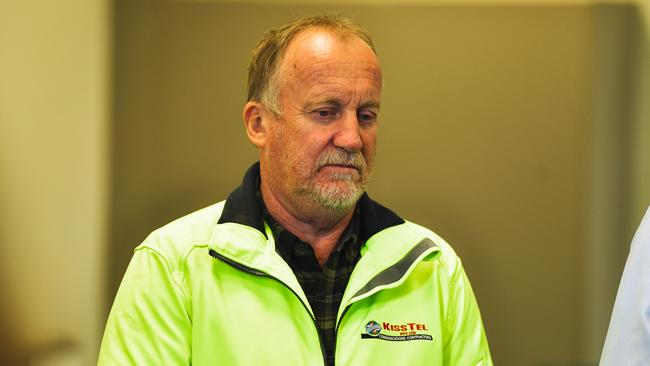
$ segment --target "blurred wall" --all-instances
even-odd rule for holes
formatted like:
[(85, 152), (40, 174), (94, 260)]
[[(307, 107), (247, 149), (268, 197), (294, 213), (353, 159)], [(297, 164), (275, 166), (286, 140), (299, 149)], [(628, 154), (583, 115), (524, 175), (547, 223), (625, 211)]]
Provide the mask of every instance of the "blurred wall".
[(593, 59), (592, 102), (591, 120), (594, 127), (591, 134), (590, 193), (586, 208), (589, 222), (586, 228), (586, 251), (584, 257), (587, 263), (583, 285), (585, 297), (583, 311), (585, 315), (584, 340), (586, 354), (596, 354), (601, 351), (603, 340), (602, 334), (608, 323), (616, 290), (622, 271), (622, 258), (627, 257), (630, 240), (650, 202), (650, 110), (648, 102), (650, 95), (650, 0), (628, 2), (629, 6), (601, 5), (595, 8)]
[(0, 365), (92, 365), (95, 361), (106, 302), (103, 295), (105, 260), (104, 252), (106, 219), (107, 158), (109, 94), (108, 66), (110, 62), (109, 13), (108, 2), (102, 0), (27, 1), (0, 1), (0, 333)]
[(641, 102), (636, 104), (636, 128), (631, 121), (637, 68), (644, 69), (634, 40), (642, 20), (634, 4), (596, 5), (586, 2), (522, 5), (517, 3), (448, 5), (423, 2), (407, 5), (312, 6), (300, 3), (240, 4), (211, 1), (141, 1), (117, 1), (115, 119), (114, 141), (111, 275), (114, 292), (132, 251), (148, 232), (176, 217), (224, 198), (238, 183), (247, 167), (257, 156), (246, 140), (240, 115), (245, 96), (244, 86), (249, 52), (264, 31), (300, 16), (324, 10), (337, 10), (359, 21), (373, 33), (384, 70), (384, 92), (376, 170), (369, 189), (372, 196), (408, 218), (434, 229), (449, 240), (463, 258), (481, 307), (495, 361), (499, 365), (558, 365), (595, 364), (599, 356), (620, 272), (631, 236), (633, 206), (642, 206), (637, 196), (648, 189), (638, 184), (646, 157), (642, 154), (647, 118)]
[(636, 15), (632, 31), (633, 43), (632, 66), (630, 78), (631, 97), (630, 116), (632, 127), (630, 131), (630, 142), (632, 165), (633, 166), (630, 190), (633, 196), (631, 200), (632, 213), (630, 222), (635, 226), (639, 223), (646, 209), (650, 203), (650, 79), (650, 0), (639, 0), (636, 4)]
[(589, 147), (586, 184), (584, 188), (587, 197), (583, 207), (585, 220), (581, 225), (584, 231), (584, 249), (580, 257), (585, 264), (579, 280), (582, 303), (580, 307), (582, 336), (581, 356), (593, 358), (600, 353), (615, 294), (632, 229), (629, 224), (629, 205), (632, 194), (628, 190), (632, 166), (629, 145), (629, 135), (632, 131), (629, 116), (631, 93), (630, 89), (633, 46), (632, 35), (636, 15), (633, 7), (606, 5), (593, 7), (593, 19), (591, 23), (590, 82), (591, 107), (589, 112), (590, 128), (587, 132)]

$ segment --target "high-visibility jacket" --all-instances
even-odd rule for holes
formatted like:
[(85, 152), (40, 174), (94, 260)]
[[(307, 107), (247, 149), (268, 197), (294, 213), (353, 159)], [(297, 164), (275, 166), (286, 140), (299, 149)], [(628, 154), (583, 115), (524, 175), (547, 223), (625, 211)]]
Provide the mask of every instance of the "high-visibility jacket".
[[(247, 225), (230, 206), (236, 191), (229, 199), (191, 214), (155, 231), (137, 248), (119, 289), (107, 323), (99, 357), (99, 365), (327, 365), (311, 307), (291, 268), (276, 252), (272, 233), (266, 224)], [(381, 228), (363, 244), (360, 258), (349, 280), (337, 316), (334, 359), (336, 365), (415, 365), (486, 366), (492, 363), (477, 304), (459, 259), (447, 243), (431, 231), (402, 219), (399, 224)], [(366, 204), (376, 205), (378, 215), (387, 210), (366, 197)]]

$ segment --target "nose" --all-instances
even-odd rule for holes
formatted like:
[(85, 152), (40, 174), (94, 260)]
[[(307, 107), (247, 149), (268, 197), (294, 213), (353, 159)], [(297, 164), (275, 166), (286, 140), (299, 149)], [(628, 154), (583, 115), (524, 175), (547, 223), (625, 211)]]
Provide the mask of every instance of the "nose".
[(362, 149), (363, 145), (360, 128), (357, 117), (356, 112), (346, 112), (337, 125), (337, 130), (334, 136), (333, 143), (336, 147), (342, 148), (349, 152), (357, 152)]

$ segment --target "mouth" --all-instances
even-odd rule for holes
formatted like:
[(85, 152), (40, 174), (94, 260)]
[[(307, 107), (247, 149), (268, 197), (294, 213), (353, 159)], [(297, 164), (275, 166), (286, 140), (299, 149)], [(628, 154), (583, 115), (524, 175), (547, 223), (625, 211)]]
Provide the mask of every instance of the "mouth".
[(360, 171), (360, 168), (356, 166), (352, 165), (344, 164), (327, 164), (323, 166), (319, 169), (330, 168), (347, 170), (353, 170)]

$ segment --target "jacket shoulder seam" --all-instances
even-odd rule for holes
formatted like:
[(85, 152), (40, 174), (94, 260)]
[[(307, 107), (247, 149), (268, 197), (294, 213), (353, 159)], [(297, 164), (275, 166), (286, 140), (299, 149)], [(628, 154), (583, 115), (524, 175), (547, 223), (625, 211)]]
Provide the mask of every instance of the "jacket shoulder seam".
[[(146, 245), (142, 245), (136, 248), (135, 252), (142, 251), (146, 251), (152, 253), (161, 259), (166, 269), (169, 274), (173, 284), (182, 296), (186, 309), (187, 314), (190, 314), (188, 309), (191, 309), (191, 303), (189, 297), (186, 290), (183, 285), (183, 281), (178, 282), (177, 273), (184, 279), (185, 271), (179, 271), (175, 270), (168, 259), (158, 250), (150, 246)], [(194, 246), (192, 245), (186, 253), (181, 259), (183, 266), (186, 266), (186, 259), (189, 254)]]
[(456, 304), (455, 288), (457, 284), (458, 278), (460, 275), (459, 271), (456, 270), (450, 274), (449, 283), (449, 298), (450, 296), (448, 308), (446, 312), (445, 319), (445, 329), (448, 334), (453, 333), (453, 329), (450, 328), (451, 323), (451, 319), (455, 316)]

